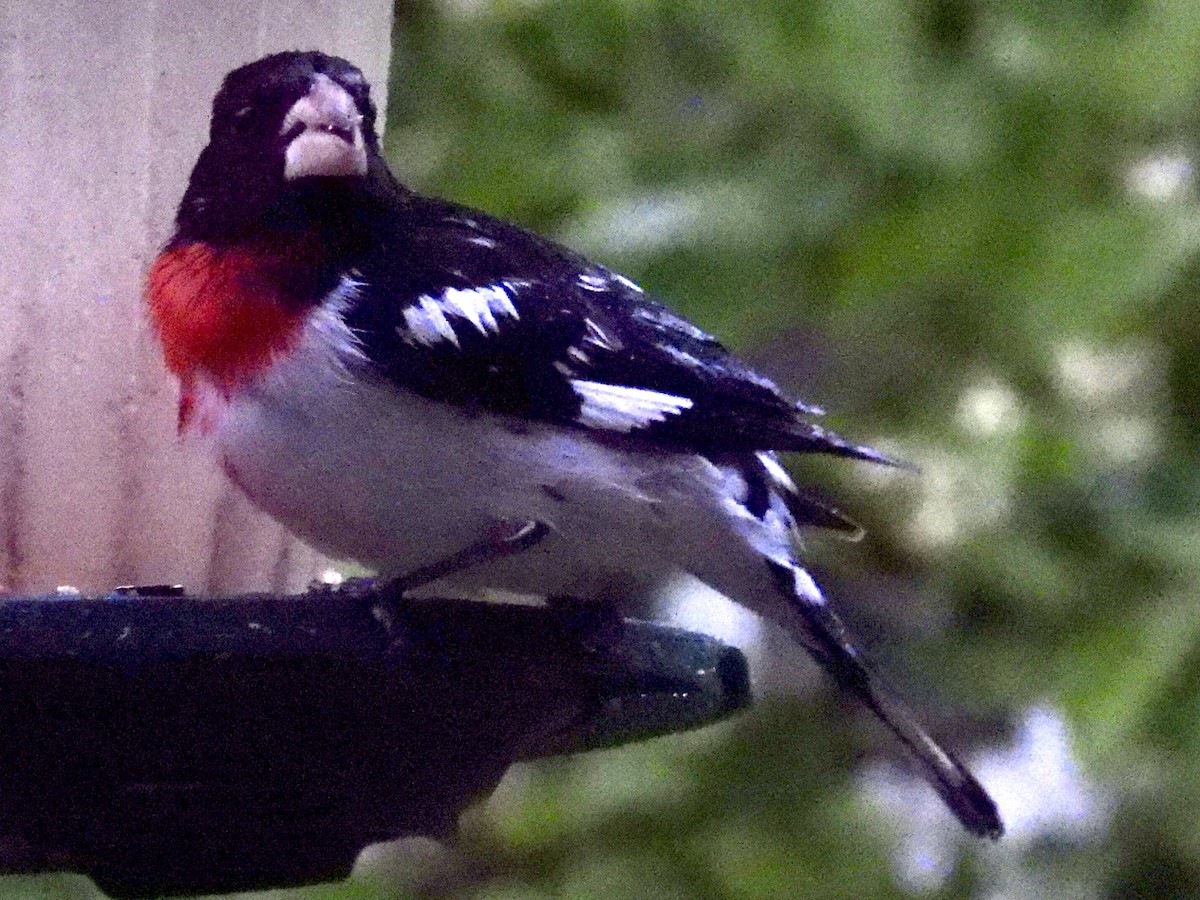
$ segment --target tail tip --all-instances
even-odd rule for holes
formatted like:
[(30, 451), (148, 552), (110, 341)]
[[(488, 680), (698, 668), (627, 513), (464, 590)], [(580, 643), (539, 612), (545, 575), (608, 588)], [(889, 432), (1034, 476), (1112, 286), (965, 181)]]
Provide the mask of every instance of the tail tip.
[(1004, 835), (1005, 827), (996, 802), (982, 785), (971, 775), (967, 780), (957, 786), (956, 791), (944, 793), (943, 798), (954, 814), (966, 830), (977, 837), (997, 841)]

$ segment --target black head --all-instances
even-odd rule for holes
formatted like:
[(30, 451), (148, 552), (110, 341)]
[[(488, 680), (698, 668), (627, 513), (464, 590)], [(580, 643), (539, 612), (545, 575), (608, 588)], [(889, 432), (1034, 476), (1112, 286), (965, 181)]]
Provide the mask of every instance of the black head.
[(375, 177), (387, 177), (375, 130), (376, 111), (362, 71), (345, 60), (318, 52), (290, 52), (271, 55), (228, 73), (214, 100), (209, 142), (198, 159), (176, 218), (180, 236), (218, 241), (232, 240), (251, 229), (289, 197), (325, 190), (335, 191)]

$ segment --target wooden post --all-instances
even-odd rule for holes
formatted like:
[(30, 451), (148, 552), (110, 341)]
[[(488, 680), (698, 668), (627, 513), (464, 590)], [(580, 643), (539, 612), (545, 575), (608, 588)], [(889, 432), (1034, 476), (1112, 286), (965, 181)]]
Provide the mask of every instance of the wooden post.
[(391, 38), (391, 0), (365, 0), (351, 4), (305, 0), (91, 3), (80, 0), (6, 0), (0, 6), (0, 304), (0, 590), (37, 592), (68, 584), (99, 592), (119, 583), (183, 582), (193, 591), (292, 590), (305, 584), (324, 563), (253, 509), (225, 481), (201, 448), (180, 443), (175, 434), (176, 387), (163, 368), (140, 301), (141, 275), (168, 232), (191, 165), (206, 140), (211, 99), (226, 71), (272, 51), (315, 48), (347, 57), (364, 69), (384, 107)]

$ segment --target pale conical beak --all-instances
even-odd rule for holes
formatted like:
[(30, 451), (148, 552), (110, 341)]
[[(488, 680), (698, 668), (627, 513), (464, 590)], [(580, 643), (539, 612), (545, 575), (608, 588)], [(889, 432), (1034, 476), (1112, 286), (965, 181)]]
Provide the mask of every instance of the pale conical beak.
[(280, 131), (287, 141), (284, 174), (288, 180), (314, 176), (365, 176), (367, 169), (367, 159), (362, 130), (362, 117), (349, 93), (326, 75), (318, 74), (307, 94), (295, 103), (284, 118)]

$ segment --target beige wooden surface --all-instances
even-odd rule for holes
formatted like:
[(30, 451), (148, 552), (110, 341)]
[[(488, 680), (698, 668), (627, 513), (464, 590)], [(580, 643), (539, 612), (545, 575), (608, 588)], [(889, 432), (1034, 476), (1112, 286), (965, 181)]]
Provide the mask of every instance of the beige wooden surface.
[(180, 443), (175, 434), (176, 386), (162, 368), (140, 301), (141, 274), (166, 236), (192, 163), (205, 141), (211, 98), (226, 70), (281, 49), (319, 49), (345, 56), (363, 67), (384, 106), (392, 8), (389, 0), (348, 3), (272, 0), (203, 3), (0, 0), (0, 409), (0, 583), (6, 590), (43, 591), (66, 583), (90, 592), (121, 583), (182, 582), (194, 591), (299, 588), (325, 564), (236, 495), (201, 448)]

